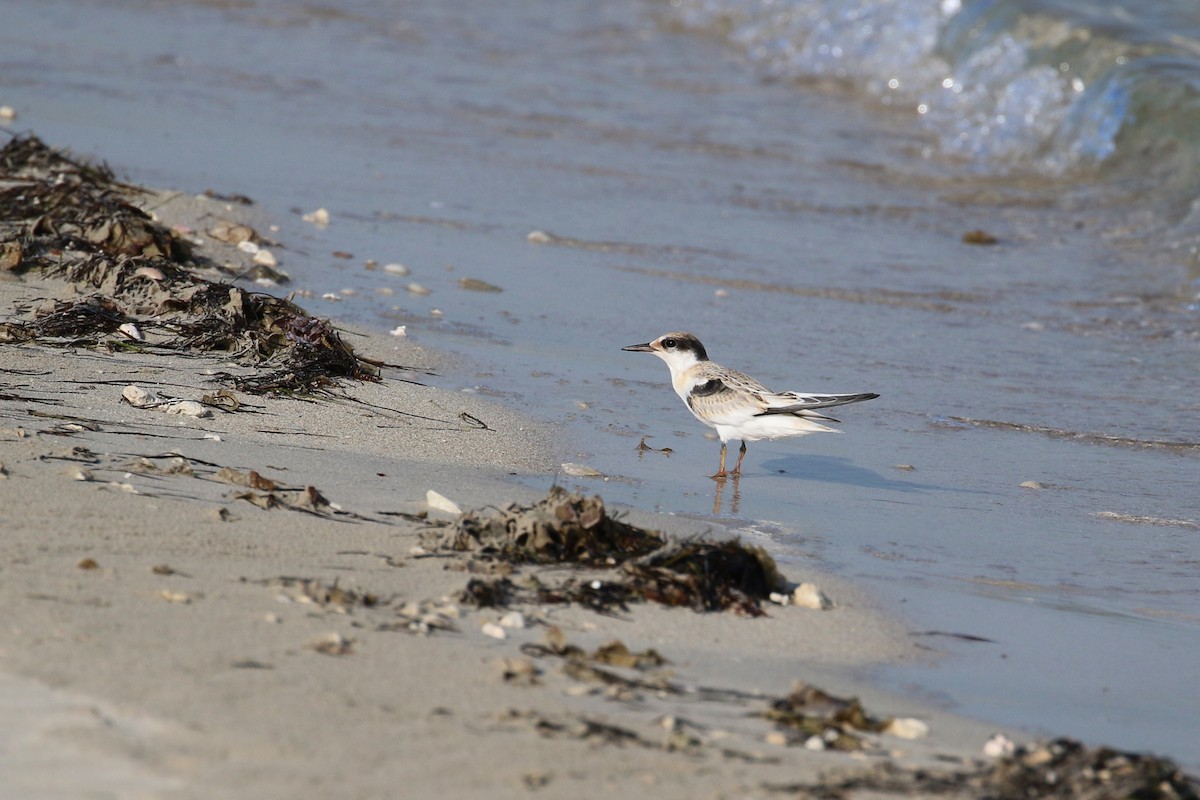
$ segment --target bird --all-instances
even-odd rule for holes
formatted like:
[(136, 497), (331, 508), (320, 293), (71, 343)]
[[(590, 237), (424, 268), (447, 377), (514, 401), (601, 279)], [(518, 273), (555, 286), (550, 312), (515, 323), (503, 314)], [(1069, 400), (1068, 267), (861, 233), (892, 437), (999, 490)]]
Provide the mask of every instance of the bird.
[[(738, 480), (749, 441), (795, 436), (816, 432), (840, 432), (822, 423), (839, 421), (816, 410), (875, 399), (880, 395), (873, 392), (830, 394), (794, 392), (773, 392), (752, 377), (709, 360), (706, 349), (695, 335), (685, 332), (669, 332), (647, 343), (622, 347), (624, 351), (651, 353), (665, 361), (671, 374), (673, 388), (694, 416), (701, 422), (715, 429), (721, 441), (720, 465), (712, 479), (723, 481), (730, 475)], [(727, 443), (731, 439), (740, 439), (741, 444), (737, 461), (731, 473), (726, 472)]]

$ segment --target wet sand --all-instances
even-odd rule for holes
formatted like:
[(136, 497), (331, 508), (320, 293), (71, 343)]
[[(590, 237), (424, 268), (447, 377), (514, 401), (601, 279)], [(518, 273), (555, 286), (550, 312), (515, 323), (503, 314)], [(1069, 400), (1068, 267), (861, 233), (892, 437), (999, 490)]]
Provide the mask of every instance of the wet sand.
[[(430, 488), (469, 509), (540, 497), (528, 484), (557, 468), (555, 432), (479, 398), (412, 383), (438, 366), (437, 355), (390, 337), (349, 332), (357, 352), (419, 371), (385, 369), (382, 382), (345, 382), (334, 397), (294, 399), (242, 395), (239, 410), (201, 418), (177, 417), (121, 402), (122, 387), (131, 384), (187, 399), (213, 392), (212, 374), (232, 368), (216, 354), (171, 355), (6, 343), (0, 382), (0, 520), (6, 543), (0, 594), (6, 621), (0, 641), (0, 713), (8, 722), (0, 762), (0, 795), (30, 797), (198, 797), (593, 796), (598, 792), (669, 797), (766, 797), (770, 787), (812, 783), (829, 771), (974, 765), (994, 728), (870, 688), (864, 679), (873, 664), (914, 662), (929, 655), (852, 587), (817, 573), (789, 574), (790, 580), (816, 581), (837, 604), (827, 611), (773, 605), (762, 618), (638, 605), (609, 616), (572, 605), (473, 610), (454, 600), (468, 578), (454, 560), (418, 548)], [(816, 752), (760, 716), (800, 680), (837, 694), (860, 696), (871, 715), (920, 719), (930, 732), (915, 740), (867, 733), (862, 753)], [(649, 671), (616, 669), (627, 681), (618, 684), (523, 645), (547, 642), (552, 627), (587, 652), (617, 638), (634, 652), (655, 649), (668, 663)], [(29, 273), (0, 280), (0, 320), (28, 319), (23, 310), (86, 290)], [(168, 194), (148, 201), (164, 223), (202, 231), (211, 218), (254, 213), (210, 199)], [(627, 519), (681, 537), (703, 534), (706, 525), (630, 511)], [(506, 627), (503, 640), (483, 631), (513, 609), (524, 613), (525, 627)], [(411, 630), (413, 606), (446, 626)], [(249, 258), (207, 241), (220, 258)], [(254, 470), (261, 478), (247, 486), (229, 482)]]

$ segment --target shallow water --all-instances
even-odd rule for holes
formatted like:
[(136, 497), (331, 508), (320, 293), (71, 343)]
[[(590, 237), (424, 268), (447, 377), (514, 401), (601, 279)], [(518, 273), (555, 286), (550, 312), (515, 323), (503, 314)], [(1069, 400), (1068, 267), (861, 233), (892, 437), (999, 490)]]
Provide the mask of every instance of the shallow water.
[[(1042, 162), (950, 148), (927, 117), (880, 101), (860, 85), (795, 74), (764, 80), (738, 38), (716, 36), (672, 5), (643, 2), (450, 5), (359, 0), (324, 9), (282, 3), (19, 3), (0, 0), (0, 101), (20, 112), (16, 127), (105, 160), (133, 180), (161, 186), (248, 193), (283, 218), (281, 259), (313, 311), (385, 329), (402, 324), (420, 342), (462, 354), (462, 369), (439, 379), (443, 385), (487, 393), (564, 427), (564, 461), (588, 464), (610, 479), (559, 478), (618, 502), (769, 529), (794, 575), (810, 560), (859, 581), (912, 625), (920, 644), (949, 654), (934, 667), (883, 669), (877, 679), (997, 722), (1163, 753), (1200, 766), (1194, 675), (1200, 666), (1200, 412), (1195, 371), (1200, 343), (1187, 225), (1102, 169), (1053, 171)], [(751, 444), (743, 480), (720, 493), (709, 479), (719, 450), (671, 393), (664, 364), (619, 348), (677, 328), (695, 331), (715, 358), (785, 390), (881, 392), (881, 399), (844, 409), (842, 435)], [(297, 214), (324, 206), (333, 218), (327, 230), (302, 222)], [(980, 228), (1000, 239), (992, 248), (962, 244), (962, 234)], [(409, 266), (407, 278), (364, 267), (366, 259)], [(501, 294), (462, 290), (462, 277), (499, 285)], [(526, 239), (536, 229), (560, 237), (539, 245)], [(672, 454), (635, 450), (641, 437)], [(404, 291), (410, 280), (431, 290), (427, 297)], [(336, 304), (320, 297), (353, 289)]]

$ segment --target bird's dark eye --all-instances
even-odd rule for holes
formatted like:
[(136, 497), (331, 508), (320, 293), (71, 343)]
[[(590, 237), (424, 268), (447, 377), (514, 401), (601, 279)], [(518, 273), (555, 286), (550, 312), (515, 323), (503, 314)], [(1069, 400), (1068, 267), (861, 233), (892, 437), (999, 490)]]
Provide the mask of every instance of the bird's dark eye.
[(663, 340), (662, 344), (664, 348), (673, 349), (677, 346), (678, 342), (673, 338), (670, 338)]

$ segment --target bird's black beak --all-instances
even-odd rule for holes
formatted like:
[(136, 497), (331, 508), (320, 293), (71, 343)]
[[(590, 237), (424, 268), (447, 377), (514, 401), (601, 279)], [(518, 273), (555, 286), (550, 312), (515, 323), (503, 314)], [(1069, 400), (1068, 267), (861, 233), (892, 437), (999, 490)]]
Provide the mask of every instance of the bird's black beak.
[(654, 352), (649, 342), (644, 344), (638, 344), (627, 346), (622, 348), (623, 351), (642, 352)]

